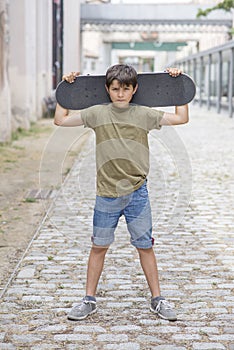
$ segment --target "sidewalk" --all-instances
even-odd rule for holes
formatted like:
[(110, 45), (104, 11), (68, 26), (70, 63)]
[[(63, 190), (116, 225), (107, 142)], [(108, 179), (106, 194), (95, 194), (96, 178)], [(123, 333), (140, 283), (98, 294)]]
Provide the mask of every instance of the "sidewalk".
[(94, 138), (91, 134), (73, 168), (53, 203), (14, 276), (13, 280), (7, 287), (0, 305), (0, 349), (67, 350), (75, 349), (144, 350), (234, 350), (234, 281), (233, 182), (234, 121), (227, 117), (201, 111), (196, 107), (191, 107), (191, 123), (174, 128), (164, 127), (160, 132), (155, 131), (150, 135), (151, 155), (151, 170), (148, 182), (152, 206), (155, 237), (155, 250), (157, 255), (162, 294), (176, 307), (179, 320), (173, 323), (160, 319), (149, 311), (150, 295), (135, 250), (129, 243), (129, 238), (124, 221), (120, 221), (116, 234), (116, 240), (107, 254), (104, 270), (100, 280), (97, 297), (99, 309), (97, 313), (83, 321), (75, 322), (68, 321), (66, 317), (68, 310), (84, 296), (86, 269), (89, 250), (95, 192)]

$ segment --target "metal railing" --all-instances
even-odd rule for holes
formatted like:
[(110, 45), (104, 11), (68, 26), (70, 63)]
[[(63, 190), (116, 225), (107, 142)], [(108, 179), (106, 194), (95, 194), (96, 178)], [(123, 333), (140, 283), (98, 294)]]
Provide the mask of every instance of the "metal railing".
[(202, 107), (206, 106), (209, 111), (212, 106), (216, 108), (217, 113), (219, 113), (223, 110), (228, 112), (229, 117), (233, 117), (234, 105), (233, 107), (234, 84), (233, 78), (234, 76), (234, 39), (225, 44), (190, 56), (174, 62), (173, 65), (179, 66), (188, 74), (193, 78), (197, 86), (197, 92), (194, 100)]

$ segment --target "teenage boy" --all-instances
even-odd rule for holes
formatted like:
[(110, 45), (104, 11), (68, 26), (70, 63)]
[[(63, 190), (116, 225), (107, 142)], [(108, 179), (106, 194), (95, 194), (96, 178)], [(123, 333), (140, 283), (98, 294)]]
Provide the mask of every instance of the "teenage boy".
[[(149, 159), (148, 132), (153, 129), (159, 129), (165, 125), (176, 125), (188, 123), (188, 105), (176, 106), (175, 113), (170, 113), (143, 106), (129, 104), (138, 87), (136, 70), (131, 66), (118, 64), (109, 68), (106, 73), (106, 89), (110, 98), (110, 104), (92, 106), (80, 111), (71, 112), (57, 104), (55, 114), (54, 123), (59, 126), (70, 127), (83, 125), (94, 130), (96, 137), (97, 193), (93, 219), (93, 228), (92, 243), (87, 270), (86, 294), (81, 303), (73, 308), (68, 315), (69, 320), (81, 320), (97, 311), (95, 296), (99, 279), (102, 272), (106, 253), (109, 247), (114, 240), (114, 233), (121, 215), (124, 215), (130, 236), (131, 243), (138, 251), (141, 265), (151, 293), (151, 301), (150, 310), (165, 319), (172, 321), (177, 319), (176, 313), (168, 302), (161, 296), (156, 258), (153, 250), (152, 225), (151, 211), (147, 188), (147, 177), (149, 170)], [(171, 76), (175, 77), (182, 73), (180, 69), (168, 67), (167, 71)], [(71, 83), (76, 79), (77, 73), (71, 73), (63, 78)]]

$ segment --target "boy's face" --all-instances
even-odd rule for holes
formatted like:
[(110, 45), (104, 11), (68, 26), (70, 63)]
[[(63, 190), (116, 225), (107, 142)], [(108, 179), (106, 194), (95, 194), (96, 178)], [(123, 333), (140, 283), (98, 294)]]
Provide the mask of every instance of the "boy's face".
[(106, 86), (106, 88), (109, 94), (110, 98), (112, 102), (118, 105), (118, 107), (122, 108), (128, 105), (137, 89), (138, 86), (137, 85), (134, 89), (132, 85), (126, 86), (128, 85), (121, 85), (119, 81), (115, 79), (114, 79), (109, 88), (109, 90)]

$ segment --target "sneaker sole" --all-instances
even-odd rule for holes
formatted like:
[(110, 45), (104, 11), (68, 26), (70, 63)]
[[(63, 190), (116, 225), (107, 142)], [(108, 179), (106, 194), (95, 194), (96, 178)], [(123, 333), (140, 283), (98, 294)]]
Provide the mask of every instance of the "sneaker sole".
[(79, 317), (77, 317), (70, 315), (67, 316), (68, 320), (70, 320), (77, 321), (82, 320), (93, 314), (97, 312), (97, 308), (95, 309), (86, 315)]
[(150, 306), (150, 311), (154, 313), (155, 314), (156, 314), (162, 318), (166, 320), (173, 321), (177, 321), (177, 317), (173, 318), (168, 318), (164, 316), (158, 312), (157, 312), (151, 307)]

